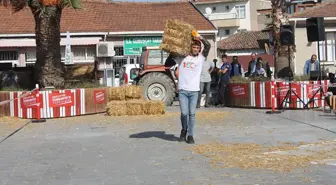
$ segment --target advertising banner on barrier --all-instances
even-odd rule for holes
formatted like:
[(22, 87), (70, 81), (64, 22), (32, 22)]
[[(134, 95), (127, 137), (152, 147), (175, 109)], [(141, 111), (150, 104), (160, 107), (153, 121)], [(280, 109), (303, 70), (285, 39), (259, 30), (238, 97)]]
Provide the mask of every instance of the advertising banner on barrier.
[(246, 97), (248, 96), (247, 89), (247, 84), (231, 84), (230, 93), (231, 97), (235, 98), (242, 97)]
[(98, 104), (105, 103), (106, 97), (105, 99), (106, 94), (105, 90), (95, 90), (94, 93), (94, 100), (95, 104)]
[[(279, 84), (278, 82), (277, 93), (277, 94), (281, 101), (284, 99), (289, 89), (289, 84), (284, 84), (280, 82)], [(291, 85), (291, 89), (300, 97), (301, 97), (301, 85), (299, 84), (292, 83)], [(297, 98), (294, 93), (291, 93), (291, 98)]]
[(74, 106), (74, 94), (71, 92), (61, 93), (55, 92), (53, 92), (49, 94), (49, 106), (52, 107), (67, 107)]
[(316, 96), (314, 96), (319, 98), (320, 96), (320, 91), (318, 91), (320, 87), (320, 85), (318, 84), (309, 84), (305, 85), (307, 86), (307, 98), (313, 98), (313, 95), (317, 92)]
[(20, 104), (21, 102), (21, 107), (24, 108), (34, 108), (38, 106), (36, 95), (36, 93), (34, 92), (28, 95), (25, 95), (25, 93), (21, 96), (23, 96), (21, 99)]

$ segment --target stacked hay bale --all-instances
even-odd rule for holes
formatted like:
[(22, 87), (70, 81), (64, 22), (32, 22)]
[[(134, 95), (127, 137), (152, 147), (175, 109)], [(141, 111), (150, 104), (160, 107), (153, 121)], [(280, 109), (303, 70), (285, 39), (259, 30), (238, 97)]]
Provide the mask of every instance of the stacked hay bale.
[(193, 34), (197, 32), (196, 31), (195, 28), (191, 25), (179, 20), (167, 20), (164, 31), (163, 36), (162, 42), (160, 45), (160, 49), (161, 49), (169, 53), (177, 54), (178, 55), (187, 56), (190, 52), (191, 46), (193, 39)]
[(165, 106), (163, 102), (159, 101), (150, 101), (142, 99), (142, 90), (140, 86), (127, 85), (129, 86), (125, 86), (109, 88), (108, 93), (109, 102), (106, 109), (109, 116), (124, 116), (128, 115), (132, 116), (145, 115), (156, 115), (165, 113)]

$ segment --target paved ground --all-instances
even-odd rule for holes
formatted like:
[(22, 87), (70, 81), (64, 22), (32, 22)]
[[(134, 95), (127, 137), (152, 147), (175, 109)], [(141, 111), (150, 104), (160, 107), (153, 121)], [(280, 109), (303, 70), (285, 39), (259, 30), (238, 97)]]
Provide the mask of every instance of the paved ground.
[[(117, 118), (111, 118), (100, 115), (53, 120), (49, 120), (45, 123), (36, 123), (28, 125), (11, 137), (0, 144), (0, 185), (22, 185), (26, 184), (41, 185), (89, 185), (93, 184), (116, 185), (139, 184), (143, 185), (190, 184), (194, 185), (213, 184), (219, 185), (244, 184), (289, 184), (293, 185), (308, 184), (315, 184), (332, 185), (336, 184), (335, 172), (336, 166), (331, 165), (313, 165), (307, 170), (296, 170), (286, 174), (265, 170), (254, 169), (244, 170), (235, 168), (213, 169), (208, 162), (207, 158), (187, 150), (190, 145), (175, 141), (180, 129), (178, 112), (178, 107), (171, 107), (167, 116), (163, 117)], [(260, 110), (233, 109), (226, 108), (222, 109), (201, 109), (198, 115), (195, 137), (197, 144), (221, 141), (228, 143), (248, 143), (275, 144), (279, 142), (315, 142), (321, 140), (336, 140), (336, 134), (335, 115), (327, 114), (316, 111), (288, 111), (278, 115), (267, 115)]]

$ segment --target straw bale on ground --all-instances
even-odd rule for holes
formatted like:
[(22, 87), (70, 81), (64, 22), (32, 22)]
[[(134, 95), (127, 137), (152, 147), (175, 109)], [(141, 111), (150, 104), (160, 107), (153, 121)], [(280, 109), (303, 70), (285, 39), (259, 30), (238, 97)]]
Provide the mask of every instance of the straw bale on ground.
[(141, 99), (142, 97), (142, 90), (141, 86), (129, 85), (128, 84), (125, 88), (125, 95), (126, 99)]
[(109, 101), (122, 101), (126, 99), (126, 90), (124, 86), (120, 87), (113, 87), (108, 89), (108, 96)]
[(163, 36), (162, 42), (160, 45), (160, 49), (161, 49), (169, 53), (175, 53), (180, 55), (185, 56), (189, 54), (192, 41), (193, 38), (192, 33), (195, 29), (192, 25), (186, 23), (180, 20), (167, 20), (164, 31)]
[(107, 105), (106, 109), (107, 111), (107, 115), (112, 116), (123, 116), (127, 115), (127, 110), (126, 101), (110, 101)]
[(144, 109), (146, 101), (144, 100), (130, 100), (126, 102), (127, 110), (127, 115), (143, 115), (144, 113)]
[(161, 101), (147, 101), (145, 104), (145, 114), (150, 115), (154, 115), (165, 114), (165, 104)]

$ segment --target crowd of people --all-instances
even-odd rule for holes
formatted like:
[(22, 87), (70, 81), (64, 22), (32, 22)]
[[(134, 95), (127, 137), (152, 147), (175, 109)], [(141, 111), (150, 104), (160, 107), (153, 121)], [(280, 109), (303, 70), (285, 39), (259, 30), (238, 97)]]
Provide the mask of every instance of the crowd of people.
[(248, 65), (248, 70), (245, 72), (242, 65), (239, 61), (239, 56), (233, 56), (231, 61), (228, 60), (228, 56), (224, 53), (221, 57), (221, 64), (219, 68), (216, 67), (217, 60), (216, 59), (212, 62), (204, 61), (203, 68), (201, 72), (200, 84), (200, 88), (197, 106), (197, 108), (200, 108), (200, 102), (202, 97), (203, 91), (205, 94), (205, 107), (209, 107), (210, 101), (211, 91), (210, 87), (212, 82), (216, 84), (216, 96), (212, 99), (214, 100), (213, 104), (216, 106), (221, 107), (225, 106), (225, 101), (228, 95), (227, 91), (227, 87), (230, 80), (233, 77), (251, 78), (256, 77), (267, 78), (271, 78), (272, 72), (269, 65), (267, 61), (264, 61), (261, 57), (257, 57), (256, 53), (251, 54), (251, 60)]

